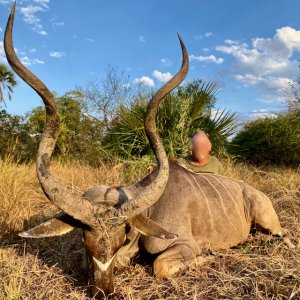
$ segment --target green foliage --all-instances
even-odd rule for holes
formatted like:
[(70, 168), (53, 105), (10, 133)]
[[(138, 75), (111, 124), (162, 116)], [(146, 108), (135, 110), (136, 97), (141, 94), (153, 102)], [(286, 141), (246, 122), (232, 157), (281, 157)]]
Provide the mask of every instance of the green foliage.
[[(102, 121), (86, 113), (82, 93), (72, 91), (60, 97), (56, 97), (61, 123), (61, 131), (54, 152), (54, 156), (62, 160), (79, 159), (93, 165), (98, 165), (100, 161), (104, 159), (108, 160), (114, 157), (121, 158), (139, 158), (144, 155), (148, 156), (152, 154), (144, 129), (144, 121), (148, 99), (141, 97), (130, 105), (120, 103), (114, 118), (107, 124), (107, 119)], [(218, 85), (212, 82), (206, 83), (198, 79), (184, 87), (180, 87), (176, 92), (167, 96), (160, 107), (157, 116), (157, 125), (159, 133), (163, 140), (167, 152), (170, 158), (174, 158), (190, 152), (190, 138), (198, 128), (208, 132), (213, 143), (213, 151), (218, 154), (222, 152), (227, 143), (226, 138), (233, 133), (236, 127), (235, 115), (229, 111), (218, 111), (214, 110)], [(9, 125), (0, 124), (3, 135), (8, 125), (10, 140), (6, 137), (1, 138), (11, 142), (3, 147), (3, 153), (13, 152), (18, 154), (18, 159), (24, 160), (35, 159), (39, 143), (45, 124), (45, 110), (43, 105), (34, 109), (24, 118), (17, 119)]]
[[(209, 134), (213, 144), (213, 149), (215, 153), (222, 152), (226, 144), (226, 138), (232, 134), (237, 126), (234, 113), (227, 111), (214, 111), (213, 108), (216, 101), (216, 95), (218, 91), (218, 85), (213, 82), (205, 83), (201, 80), (197, 80), (184, 87), (179, 88), (176, 93), (168, 95), (160, 106), (157, 116), (157, 127), (169, 157), (172, 158), (188, 153), (190, 149), (190, 138), (197, 129), (204, 130)], [(139, 99), (129, 107), (121, 107), (117, 117), (112, 124), (106, 140), (107, 148), (117, 155), (124, 157), (138, 157), (152, 153), (144, 130), (144, 122), (148, 100), (143, 99)], [(213, 111), (215, 113), (213, 118), (212, 116)]]
[(32, 148), (32, 139), (28, 132), (28, 127), (23, 117), (8, 114), (5, 110), (0, 110), (0, 139), (1, 143), (0, 152), (0, 157), (2, 158), (10, 156), (22, 161), (29, 160), (33, 158), (32, 153), (34, 152)]
[[(57, 102), (61, 123), (61, 131), (59, 136), (54, 154), (67, 158), (76, 158), (84, 160), (90, 163), (97, 163), (103, 152), (101, 144), (101, 141), (103, 137), (103, 124), (99, 121), (84, 114), (82, 108), (81, 102), (76, 99), (76, 94), (69, 92), (64, 95), (64, 96), (57, 98)], [(44, 107), (39, 107), (34, 109), (27, 115), (30, 134), (35, 137), (36, 150), (37, 150), (38, 144), (45, 125), (45, 114)]]
[(7, 94), (10, 101), (11, 98), (11, 94), (13, 91), (13, 86), (14, 88), (17, 84), (17, 81), (15, 80), (14, 73), (7, 68), (6, 65), (0, 64), (0, 102), (3, 102), (5, 106), (5, 101), (3, 93), (7, 88)]
[(230, 152), (242, 160), (256, 164), (267, 164), (290, 165), (298, 166), (300, 163), (300, 113), (292, 113), (294, 114), (280, 115), (276, 118), (270, 118), (260, 119), (247, 123), (244, 128), (232, 141), (230, 147)]

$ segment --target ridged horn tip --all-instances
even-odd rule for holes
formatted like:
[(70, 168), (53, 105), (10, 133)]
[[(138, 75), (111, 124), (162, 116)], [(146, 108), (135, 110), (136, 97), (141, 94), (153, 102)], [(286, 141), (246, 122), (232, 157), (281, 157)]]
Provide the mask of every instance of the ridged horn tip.
[(177, 35), (180, 41), (182, 42), (182, 39), (179, 33), (177, 31)]
[(13, 3), (10, 14), (10, 17), (14, 17), (15, 13), (16, 5), (16, 0), (13, 2)]
[(12, 58), (12, 57), (16, 55), (15, 52), (13, 45), (12, 36), (12, 32), (13, 28), (14, 20), (16, 5), (16, 1), (14, 1), (10, 13), (7, 23), (5, 31), (4, 40), (4, 48), (8, 62), (10, 62)]

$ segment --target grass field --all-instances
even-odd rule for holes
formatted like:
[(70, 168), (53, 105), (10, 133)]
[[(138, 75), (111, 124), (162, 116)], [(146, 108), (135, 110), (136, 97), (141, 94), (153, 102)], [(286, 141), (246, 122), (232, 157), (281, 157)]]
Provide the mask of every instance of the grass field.
[[(291, 250), (280, 240), (273, 240), (270, 236), (260, 233), (251, 234), (247, 242), (232, 249), (215, 253), (201, 266), (194, 263), (170, 279), (160, 280), (152, 276), (151, 264), (138, 257), (127, 267), (115, 271), (115, 282), (116, 292), (111, 299), (236, 299), (300, 299), (300, 173), (289, 169), (260, 169), (240, 164), (234, 165), (228, 160), (226, 167), (228, 176), (244, 180), (267, 194), (271, 199), (284, 227), (288, 229), (297, 248)], [(17, 165), (8, 159), (0, 163), (0, 300), (24, 299), (28, 300), (43, 299), (63, 300), (70, 299), (78, 300), (89, 299), (86, 292), (87, 279), (82, 269), (81, 260), (83, 252), (80, 232), (76, 231), (62, 237), (36, 240), (26, 240), (18, 237), (16, 233), (39, 223), (58, 211), (51, 205), (43, 195), (36, 178), (34, 165)], [(145, 159), (144, 161), (107, 164), (94, 169), (76, 162), (63, 164), (56, 161), (53, 165), (53, 173), (57, 174), (64, 182), (82, 191), (92, 186), (103, 184), (116, 185), (129, 183), (139, 179), (147, 173), (149, 162)]]

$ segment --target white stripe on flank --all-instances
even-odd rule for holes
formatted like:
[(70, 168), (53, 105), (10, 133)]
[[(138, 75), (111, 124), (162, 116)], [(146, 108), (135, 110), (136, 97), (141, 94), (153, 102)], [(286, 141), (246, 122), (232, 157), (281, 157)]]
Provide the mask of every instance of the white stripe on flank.
[(214, 175), (214, 179), (216, 179), (227, 192), (229, 195), (235, 206), (239, 216), (241, 220), (242, 225), (245, 229), (245, 221), (242, 216), (240, 210), (237, 205), (231, 193), (223, 183), (215, 176)]
[[(193, 175), (191, 173), (191, 176), (196, 183), (202, 194), (204, 198), (207, 205), (208, 211), (209, 212), (209, 216), (211, 228), (213, 228), (213, 220), (210, 206), (208, 201), (204, 192), (197, 181), (195, 179)], [(193, 190), (195, 189), (194, 185), (192, 183), (189, 179), (188, 175), (185, 172), (184, 174), (186, 177), (191, 186), (192, 186)], [(197, 198), (198, 195), (194, 190), (194, 192)]]
[(210, 181), (210, 180), (203, 175), (202, 174), (198, 174), (207, 181), (216, 192), (218, 196), (221, 201), (222, 209), (223, 207), (224, 214), (231, 225), (235, 230), (235, 231), (239, 232), (239, 231), (236, 227), (232, 222), (226, 211), (226, 209), (224, 205), (224, 202), (222, 197), (216, 188)]

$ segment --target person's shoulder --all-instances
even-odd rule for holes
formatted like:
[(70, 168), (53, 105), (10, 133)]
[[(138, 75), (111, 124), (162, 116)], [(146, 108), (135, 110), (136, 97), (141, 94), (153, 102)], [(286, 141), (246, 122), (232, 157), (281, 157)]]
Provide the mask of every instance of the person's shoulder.
[(210, 159), (211, 164), (215, 166), (216, 168), (217, 166), (217, 171), (215, 173), (219, 174), (223, 174), (224, 172), (224, 167), (221, 161), (215, 156), (211, 156)]
[(191, 162), (192, 158), (191, 159), (191, 155), (187, 155), (182, 157), (181, 157), (177, 159), (177, 162), (182, 163), (186, 163), (184, 164)]
[(216, 163), (221, 163), (219, 159), (215, 156), (210, 156), (210, 161)]

